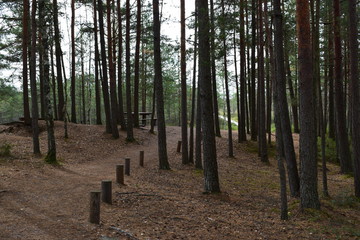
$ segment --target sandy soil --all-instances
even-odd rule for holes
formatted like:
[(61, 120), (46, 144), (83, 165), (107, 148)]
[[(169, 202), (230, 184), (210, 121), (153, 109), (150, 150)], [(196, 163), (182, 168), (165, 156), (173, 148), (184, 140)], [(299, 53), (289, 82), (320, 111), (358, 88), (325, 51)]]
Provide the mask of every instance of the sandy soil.
[[(235, 158), (228, 158), (226, 131), (217, 141), (219, 171), (222, 194), (203, 194), (203, 173), (192, 166), (181, 165), (181, 154), (176, 152), (176, 145), (180, 137), (180, 127), (167, 127), (168, 154), (171, 167), (170, 171), (158, 170), (157, 147), (157, 137), (144, 129), (135, 129), (136, 143), (125, 143), (126, 132), (120, 132), (120, 139), (114, 141), (110, 135), (104, 133), (104, 127), (83, 125), (69, 124), (70, 139), (63, 139), (63, 126), (61, 122), (56, 122), (56, 131), (58, 154), (61, 166), (52, 166), (44, 163), (44, 156), (38, 157), (32, 155), (31, 130), (20, 124), (0, 126), (0, 146), (10, 142), (12, 148), (10, 157), (0, 157), (0, 239), (99, 239), (104, 240), (129, 239), (360, 239), (360, 202), (352, 197), (352, 178), (339, 175), (337, 166), (329, 164), (329, 182), (331, 199), (322, 198), (322, 210), (300, 212), (298, 199), (289, 199), (290, 220), (282, 222), (279, 218), (279, 182), (275, 159), (271, 158), (269, 165), (261, 163), (256, 154), (256, 143), (250, 142), (240, 144), (234, 141)], [(89, 193), (93, 190), (100, 190), (101, 180), (113, 180), (113, 205), (101, 203), (101, 225), (96, 225), (88, 223), (89, 211)], [(115, 184), (115, 164), (123, 164), (125, 157), (131, 157), (131, 176), (125, 176), (125, 186)], [(46, 133), (44, 123), (41, 121), (41, 151), (46, 153)], [(145, 150), (145, 167), (139, 167), (139, 150)]]

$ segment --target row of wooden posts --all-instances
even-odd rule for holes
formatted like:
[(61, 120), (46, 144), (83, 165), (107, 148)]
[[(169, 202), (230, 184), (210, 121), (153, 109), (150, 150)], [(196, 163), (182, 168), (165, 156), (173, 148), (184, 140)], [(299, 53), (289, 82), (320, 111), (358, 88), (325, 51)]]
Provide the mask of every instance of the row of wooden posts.
[[(90, 215), (89, 219), (90, 223), (99, 224), (100, 222), (100, 199), (101, 197), (101, 201), (105, 203), (112, 204), (112, 181), (110, 180), (103, 180), (101, 183), (101, 191), (91, 191), (90, 194)], [(130, 176), (130, 158), (125, 158), (125, 166), (123, 165), (116, 165), (116, 183), (123, 185), (124, 185), (124, 172), (126, 176)], [(139, 165), (144, 168), (144, 151), (140, 151)]]

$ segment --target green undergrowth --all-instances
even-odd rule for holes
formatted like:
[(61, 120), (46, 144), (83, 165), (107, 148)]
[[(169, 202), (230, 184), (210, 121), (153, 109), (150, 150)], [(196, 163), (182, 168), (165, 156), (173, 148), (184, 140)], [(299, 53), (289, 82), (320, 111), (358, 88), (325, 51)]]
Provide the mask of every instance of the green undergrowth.
[(5, 142), (1, 144), (0, 147), (0, 157), (7, 157), (11, 156), (11, 153), (12, 145), (6, 142)]

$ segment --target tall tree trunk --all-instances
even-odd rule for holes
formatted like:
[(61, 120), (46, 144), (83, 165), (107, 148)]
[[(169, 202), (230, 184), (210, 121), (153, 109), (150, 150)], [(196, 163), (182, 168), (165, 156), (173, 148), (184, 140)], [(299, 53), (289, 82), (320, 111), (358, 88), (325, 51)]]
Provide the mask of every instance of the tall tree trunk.
[(213, 0), (210, 0), (210, 27), (211, 25), (210, 34), (210, 41), (211, 61), (211, 72), (212, 90), (213, 98), (214, 118), (214, 122), (215, 134), (217, 137), (221, 137), (220, 129), (219, 116), (219, 112), (217, 96), (216, 70), (215, 61), (215, 36), (214, 9), (214, 5)]
[(118, 112), (116, 88), (116, 77), (114, 64), (113, 57), (113, 46), (112, 42), (113, 42), (112, 36), (111, 11), (112, 5), (110, 0), (107, 0), (107, 26), (108, 32), (107, 30), (108, 42), (108, 53), (109, 65), (110, 87), (111, 111), (111, 123), (112, 137), (116, 139), (119, 138), (119, 134), (117, 126), (117, 120)]
[(274, 0), (274, 26), (275, 30), (274, 35), (275, 64), (276, 68), (276, 75), (274, 83), (274, 93), (276, 97), (274, 95), (274, 107), (276, 110), (275, 115), (277, 118), (278, 126), (275, 128), (280, 128), (281, 138), (282, 147), (277, 145), (278, 148), (282, 149), (286, 162), (288, 177), (289, 179), (290, 193), (292, 197), (300, 197), (300, 181), (297, 168), (296, 157), (293, 142), (289, 114), (286, 92), (286, 76), (284, 67), (283, 28), (283, 17), (280, 6), (280, 0)]
[(81, 115), (80, 113), (81, 122), (82, 124), (86, 124), (86, 118), (85, 101), (85, 78), (84, 61), (84, 51), (83, 40), (81, 40), (81, 48), (80, 52), (81, 62)]
[(185, 25), (185, 0), (180, 0), (180, 7), (181, 15), (180, 19), (181, 25), (181, 125), (182, 147), (182, 162), (183, 164), (187, 164), (189, 163), (188, 152), (188, 137), (187, 130), (188, 132), (187, 125), (187, 95), (186, 72), (186, 58)]
[(252, 38), (251, 59), (251, 87), (249, 92), (250, 96), (250, 115), (251, 121), (250, 119), (251, 125), (251, 140), (256, 142), (257, 138), (257, 121), (256, 114), (257, 116), (256, 105), (256, 82), (255, 84), (256, 79), (255, 58), (256, 58), (255, 54), (256, 44), (256, 28), (257, 30), (256, 21), (256, 0), (252, 0), (252, 22), (251, 26), (252, 30)]
[(58, 4), (57, 0), (53, 0), (53, 11), (54, 17), (53, 15), (54, 21), (54, 31), (55, 37), (54, 35), (55, 47), (56, 62), (57, 76), (58, 96), (58, 114), (59, 120), (64, 120), (64, 93), (62, 75), (61, 55), (62, 56), (60, 41), (60, 33), (59, 29), (58, 12)]
[(137, 0), (137, 16), (136, 33), (136, 37), (135, 58), (135, 65), (134, 70), (135, 74), (134, 79), (134, 127), (138, 128), (139, 126), (139, 80), (140, 70), (139, 66), (140, 56), (140, 48), (141, 28), (141, 0)]
[[(194, 57), (193, 67), (192, 96), (191, 116), (190, 125), (190, 133), (189, 154), (189, 161), (190, 163), (194, 163), (194, 132), (195, 112), (195, 102), (196, 104), (198, 98), (196, 98), (196, 92), (197, 86), (196, 88), (197, 62), (197, 49), (198, 45), (197, 36), (198, 35), (197, 30), (198, 30), (197, 26), (198, 22), (197, 1), (195, 1), (195, 18), (194, 23), (195, 21), (194, 36), (194, 53), (193, 57)], [(198, 128), (197, 124), (196, 127)], [(202, 168), (202, 163), (201, 166)]]
[(42, 72), (44, 83), (44, 103), (45, 117), (47, 129), (48, 146), (48, 150), (45, 159), (46, 162), (51, 163), (57, 163), (56, 152), (56, 147), (54, 131), (54, 125), (52, 107), (50, 99), (50, 74), (49, 51), (48, 26), (46, 21), (49, 13), (46, 9), (45, 0), (39, 0), (39, 31), (41, 43), (40, 52), (43, 57), (43, 74)]
[(213, 111), (211, 83), (209, 80), (211, 77), (211, 69), (209, 64), (210, 60), (209, 28), (208, 1), (206, 0), (198, 0), (199, 18), (199, 74), (200, 90), (201, 112), (203, 140), (204, 173), (205, 187), (205, 192), (220, 192), (217, 162), (216, 148), (214, 126), (214, 118)]
[[(328, 24), (328, 43), (327, 48), (329, 63), (328, 67), (329, 83), (329, 132), (329, 136), (331, 139), (335, 139), (335, 106), (334, 102), (335, 98), (334, 91), (334, 59), (333, 32), (333, 28), (332, 24)], [(328, 17), (328, 22), (332, 22), (333, 17), (332, 16), (333, 12), (332, 9), (332, 0), (328, 0), (328, 10), (329, 8)]]
[(31, 123), (30, 112), (29, 103), (28, 82), (28, 58), (29, 36), (29, 17), (30, 19), (29, 12), (29, 0), (24, 0), (23, 3), (23, 30), (22, 55), (22, 59), (23, 69), (22, 73), (23, 87), (23, 107), (24, 121), (26, 125), (30, 125)]
[(131, 94), (131, 76), (130, 55), (130, 1), (126, 0), (126, 94), (127, 114), (127, 139), (128, 141), (132, 141), (134, 140), (133, 131), (133, 117), (132, 113)]
[(246, 130), (245, 117), (246, 113), (245, 109), (246, 93), (246, 68), (245, 35), (245, 29), (244, 4), (245, 4), (244, 0), (241, 0), (240, 3), (240, 121), (240, 125), (238, 126), (239, 130), (239, 142), (246, 141)]
[(96, 123), (99, 125), (103, 124), (102, 123), (101, 112), (101, 98), (100, 93), (99, 74), (100, 74), (99, 69), (99, 54), (98, 43), (98, 39), (97, 12), (97, 6), (96, 1), (98, 0), (93, 0), (94, 10), (94, 34), (95, 54), (95, 58), (94, 62), (95, 68), (95, 88), (96, 108)]
[(238, 76), (237, 59), (236, 36), (236, 32), (234, 29), (233, 36), (233, 47), (234, 61), (235, 77), (236, 95), (236, 109), (238, 121), (237, 121), (238, 139), (239, 144), (240, 142), (240, 134), (241, 136), (240, 129), (241, 122), (240, 109), (240, 94)]
[(158, 128), (158, 143), (159, 165), (159, 169), (170, 169), (167, 152), (166, 133), (165, 121), (164, 112), (163, 86), (162, 73), (162, 67), (160, 45), (160, 30), (159, 7), (159, 0), (153, 0), (153, 17), (154, 47), (154, 68), (155, 72), (156, 104), (157, 108)]
[(272, 136), (271, 130), (272, 116), (272, 86), (271, 86), (274, 81), (275, 76), (274, 75), (274, 57), (272, 45), (272, 39), (273, 34), (272, 29), (269, 28), (268, 13), (268, 7), (267, 0), (266, 0), (264, 6), (264, 17), (265, 29), (266, 57), (266, 80), (267, 78), (266, 85), (266, 129), (268, 136), (268, 140), (269, 148), (272, 144), (271, 140)]
[(342, 74), (342, 62), (341, 49), (340, 26), (340, 5), (339, 0), (334, 0), (333, 4), (334, 16), (334, 46), (335, 60), (334, 64), (335, 68), (334, 70), (335, 78), (334, 76), (335, 84), (335, 94), (336, 116), (336, 135), (338, 146), (338, 152), (340, 160), (341, 172), (346, 173), (352, 172), (351, 158), (350, 154), (349, 143), (347, 134), (346, 121), (346, 113), (344, 103), (343, 89)]
[(298, 42), (299, 76), (299, 81), (300, 87), (299, 91), (300, 95), (300, 126), (301, 130), (300, 135), (300, 159), (301, 163), (300, 174), (300, 192), (301, 208), (310, 208), (319, 209), (320, 205), (317, 188), (317, 153), (316, 134), (315, 111), (314, 89), (312, 65), (312, 53), (311, 40), (309, 37), (311, 34), (310, 29), (309, 6), (308, 0), (296, 0), (296, 17)]
[(33, 0), (32, 4), (31, 17), (31, 24), (32, 34), (31, 38), (30, 61), (30, 85), (31, 89), (32, 111), (32, 120), (33, 142), (33, 153), (36, 154), (40, 154), (39, 134), (38, 115), (37, 91), (36, 82), (36, 39), (37, 35), (36, 16), (36, 7), (37, 3), (36, 0)]
[(75, 0), (71, 0), (71, 122), (76, 123), (77, 119), (76, 118), (76, 95), (75, 91), (76, 87), (75, 82), (75, 71), (76, 67), (75, 56)]
[(196, 128), (195, 147), (195, 168), (198, 169), (203, 169), (202, 158), (202, 143), (203, 139), (202, 134), (202, 116), (201, 109), (200, 90), (200, 83), (198, 79), (197, 89), (196, 110)]
[(263, 20), (262, 15), (263, 11), (262, 7), (263, 3), (262, 0), (258, 0), (259, 26), (259, 45), (258, 62), (259, 60), (258, 69), (258, 87), (259, 91), (258, 100), (259, 101), (258, 110), (259, 116), (258, 114), (259, 128), (258, 126), (259, 134), (259, 149), (260, 157), (262, 162), (268, 162), (267, 145), (266, 137), (266, 133), (265, 102), (265, 87), (264, 64), (264, 52), (263, 29)]
[(102, 0), (98, 0), (99, 25), (100, 34), (100, 38), (102, 66), (102, 89), (103, 95), (104, 105), (106, 120), (106, 132), (108, 133), (112, 133), (111, 125), (112, 125), (110, 108), (109, 89), (108, 84), (107, 63), (106, 57), (105, 40), (104, 21), (103, 12), (103, 5)]
[(231, 116), (230, 101), (229, 87), (228, 80), (227, 58), (226, 34), (225, 33), (225, 9), (224, 0), (221, 1), (222, 15), (222, 20), (221, 33), (223, 45), (224, 57), (223, 55), (224, 65), (224, 78), (225, 82), (226, 100), (227, 117), (228, 131), (228, 154), (229, 158), (234, 156), (233, 151), (232, 130)]
[(118, 109), (119, 117), (119, 124), (121, 125), (121, 129), (124, 130), (126, 129), (126, 125), (124, 116), (123, 97), (123, 88), (122, 73), (123, 65), (122, 61), (123, 49), (122, 43), (123, 43), (122, 25), (121, 4), (120, 0), (117, 0), (117, 8), (118, 28), (118, 35), (119, 33), (118, 40), (118, 62), (117, 66), (118, 70), (118, 103), (119, 111)]
[(360, 96), (359, 91), (360, 89), (359, 85), (358, 60), (358, 33), (357, 29), (358, 25), (358, 16), (356, 13), (356, 0), (348, 0), (349, 26), (348, 30), (349, 38), (350, 67), (351, 94), (352, 102), (352, 141), (354, 161), (354, 178), (355, 192), (355, 196), (359, 198), (360, 196), (360, 128)]

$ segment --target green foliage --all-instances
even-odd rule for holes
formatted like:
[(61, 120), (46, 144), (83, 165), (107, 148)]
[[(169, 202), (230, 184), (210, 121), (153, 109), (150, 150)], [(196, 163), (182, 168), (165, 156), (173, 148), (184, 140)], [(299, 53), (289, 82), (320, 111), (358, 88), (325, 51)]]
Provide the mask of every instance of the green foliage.
[(4, 143), (0, 145), (0, 157), (7, 157), (11, 155), (11, 153), (12, 145), (6, 142), (4, 142)]
[(333, 197), (333, 198), (331, 201), (332, 204), (338, 207), (353, 208), (360, 208), (360, 199), (356, 197), (353, 195), (348, 194), (344, 192), (341, 192), (341, 193)]
[(14, 87), (9, 85), (2, 79), (0, 79), (0, 122), (7, 122), (15, 120), (22, 114), (22, 96), (20, 92)]

